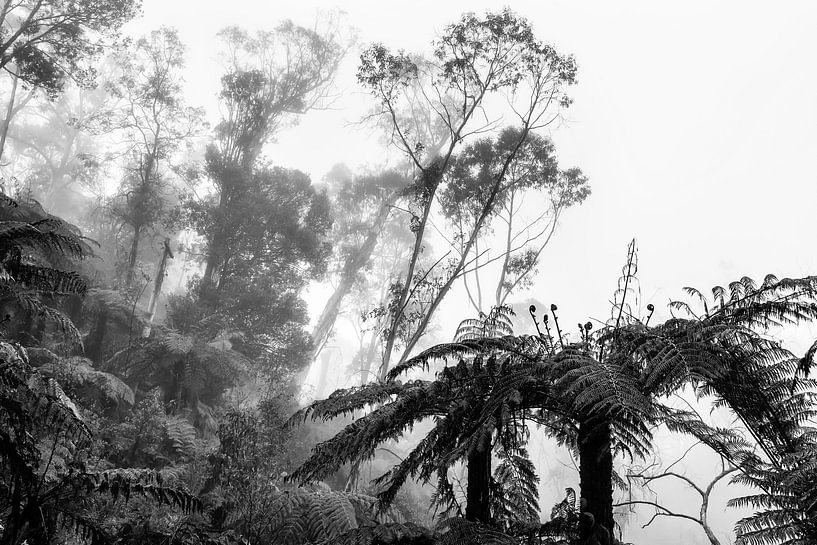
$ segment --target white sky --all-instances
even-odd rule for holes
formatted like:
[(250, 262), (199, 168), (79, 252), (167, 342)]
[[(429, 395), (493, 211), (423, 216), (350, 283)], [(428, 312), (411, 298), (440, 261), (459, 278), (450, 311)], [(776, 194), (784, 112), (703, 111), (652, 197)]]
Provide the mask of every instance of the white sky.
[[(660, 311), (686, 284), (705, 289), (748, 275), (760, 279), (769, 271), (783, 277), (817, 273), (813, 241), (817, 176), (817, 2), (589, 2), (536, 0), (508, 2), (518, 13), (531, 19), (538, 36), (577, 58), (580, 72), (568, 123), (552, 131), (562, 167), (579, 166), (590, 178), (593, 194), (584, 205), (567, 213), (547, 252), (532, 295), (545, 302), (557, 302), (568, 325), (591, 316), (604, 318), (631, 237), (638, 238), (643, 305), (652, 301)], [(191, 101), (211, 107), (221, 72), (215, 60), (214, 33), (227, 24), (269, 29), (285, 17), (308, 25), (318, 9), (333, 8), (333, 2), (248, 0), (144, 0), (144, 18), (130, 27), (136, 33), (163, 25), (176, 26), (189, 49)], [(365, 97), (354, 84), (357, 55), (353, 53), (337, 80), (346, 93), (337, 104), (338, 110), (308, 114), (296, 128), (283, 132), (268, 154), (274, 162), (309, 172), (317, 182), (334, 162), (352, 165), (384, 163), (384, 150), (369, 133), (348, 127), (365, 110)], [(422, 53), (440, 29), (464, 12), (503, 7), (503, 3), (480, 1), (379, 1), (347, 0), (341, 3), (363, 44), (373, 41)], [(452, 334), (460, 315), (450, 313), (443, 321)], [(817, 328), (809, 328), (797, 339), (802, 348), (804, 335), (817, 336)]]

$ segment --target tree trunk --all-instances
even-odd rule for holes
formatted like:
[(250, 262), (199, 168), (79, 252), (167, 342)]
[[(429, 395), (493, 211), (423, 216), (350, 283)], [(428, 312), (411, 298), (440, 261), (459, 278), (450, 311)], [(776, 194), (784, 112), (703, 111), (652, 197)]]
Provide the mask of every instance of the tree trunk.
[(320, 369), (317, 386), (316, 387), (316, 398), (323, 399), (326, 388), (329, 368), (333, 358), (331, 352), (323, 352), (320, 356), (319, 361)]
[(217, 271), (219, 267), (220, 258), (219, 257), (221, 244), (213, 243), (208, 253), (206, 261), (205, 271), (203, 277), (203, 283), (207, 283), (211, 285), (214, 285), (217, 279)]
[(486, 524), (490, 523), (490, 489), (491, 467), (491, 436), (487, 435), (481, 439), (478, 447), (468, 454), (467, 463), (467, 485), (466, 496), (467, 500), (465, 517), (468, 521)]
[(392, 353), (399, 329), (412, 287), (414, 272), (423, 249), (424, 235), (435, 194), (444, 173), (440, 158), (435, 158), (421, 173), (423, 184), (428, 192), (424, 206), (423, 215), (419, 220), (415, 233), (415, 240), (412, 253), (409, 260), (404, 283), (397, 304), (397, 309), (391, 321), (386, 339), (382, 362), (378, 374), (379, 379), (383, 382), (389, 370)]
[(97, 317), (92, 329), (87, 338), (85, 344), (85, 356), (96, 364), (100, 363), (102, 360), (104, 341), (107, 332), (108, 310), (104, 304), (99, 304), (97, 308)]
[(0, 159), (2, 159), (9, 130), (12, 117), (14, 113), (14, 106), (18, 84), (18, 77), (14, 68), (11, 72), (12, 78), (12, 87), (5, 117), (0, 128)]
[(163, 254), (158, 268), (156, 277), (154, 281), (154, 289), (149, 300), (148, 309), (149, 319), (143, 330), (142, 335), (145, 338), (149, 337), (155, 317), (158, 300), (160, 296), (167, 266), (167, 258), (174, 258), (170, 245), (170, 239), (166, 238), (163, 245)]
[(368, 348), (365, 354), (361, 360), (361, 368), (359, 369), (360, 375), (360, 384), (364, 385), (370, 382), (374, 378), (375, 378), (371, 372), (372, 363), (374, 360), (378, 344), (379, 336), (376, 332), (372, 332)]
[[(530, 127), (525, 125), (522, 131), (521, 136), (514, 149), (505, 159), (501, 170), (496, 176), (495, 181), (477, 219), (474, 224), (471, 234), (462, 251), (459, 262), (456, 267), (449, 275), (448, 279), (439, 289), (420, 320), (405, 347), (398, 363), (405, 361), (409, 356), (419, 340), (423, 336), (434, 313), (454, 283), (465, 269), (468, 257), (493, 209), (493, 206), (502, 187), (502, 182), (509, 167), (520, 147), (527, 137)], [(380, 374), (381, 380), (386, 376), (399, 323), (406, 305), (414, 270), (412, 261), (401, 298), (397, 313), (392, 323), (388, 338)], [(426, 209), (418, 234), (418, 242), (415, 246), (415, 252), (422, 247), (422, 237), (428, 216), (430, 205)], [(436, 181), (443, 175), (441, 171)]]
[(598, 527), (605, 528), (608, 538), (613, 535), (613, 496), (612, 492), (613, 464), (610, 422), (603, 420), (588, 418), (580, 423), (578, 437), (580, 484), (582, 503), (581, 512), (593, 515), (594, 525), (585, 525), (581, 527), (581, 537), (583, 543), (595, 536), (598, 540), (599, 532)]
[(141, 235), (142, 228), (141, 224), (134, 227), (134, 233), (131, 247), (129, 255), (126, 273), (126, 284), (129, 288), (133, 283), (134, 271), (137, 259)]

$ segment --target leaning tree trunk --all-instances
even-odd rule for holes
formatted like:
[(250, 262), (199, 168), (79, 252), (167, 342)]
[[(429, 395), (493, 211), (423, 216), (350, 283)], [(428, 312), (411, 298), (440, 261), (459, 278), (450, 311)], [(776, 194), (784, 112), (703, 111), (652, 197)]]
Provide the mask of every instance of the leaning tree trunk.
[(467, 502), (465, 516), (466, 520), (486, 524), (490, 523), (490, 504), (491, 452), (491, 436), (487, 435), (481, 439), (479, 445), (467, 455), (467, 485), (466, 496)]
[(366, 231), (365, 238), (359, 249), (348, 258), (342, 270), (337, 288), (328, 300), (318, 319), (312, 334), (314, 346), (312, 357), (313, 362), (323, 348), (333, 329), (345, 297), (349, 294), (357, 281), (361, 272), (370, 261), (375, 248), (393, 206), (404, 191), (400, 189), (395, 191), (385, 199), (373, 221)]
[(608, 536), (613, 536), (613, 492), (612, 488), (613, 474), (613, 460), (611, 448), (611, 431), (609, 421), (592, 418), (580, 422), (578, 438), (580, 481), (582, 512), (592, 514), (594, 521), (594, 525), (582, 525), (581, 530), (582, 543), (593, 535), (598, 535), (599, 527), (604, 528)]

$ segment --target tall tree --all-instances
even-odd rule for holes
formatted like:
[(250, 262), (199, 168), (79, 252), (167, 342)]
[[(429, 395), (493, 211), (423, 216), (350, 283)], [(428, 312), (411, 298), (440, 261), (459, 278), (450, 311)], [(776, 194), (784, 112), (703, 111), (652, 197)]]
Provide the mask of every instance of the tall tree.
[[(416, 169), (417, 174), (413, 189), (416, 211), (412, 229), (415, 234), (415, 245), (395, 300), (395, 312), (386, 339), (380, 377), (386, 376), (409, 298), (417, 282), (426, 276), (416, 277), (418, 262), (426, 240), (425, 235), (436, 194), (457, 147), (470, 135), (486, 131), (496, 125), (497, 120), (481, 123), (478, 119), (486, 98), (492, 95), (506, 96), (522, 127), (517, 142), (495, 176), (498, 181), (503, 180), (510, 164), (529, 132), (547, 124), (555, 118), (551, 106), (570, 104), (563, 89), (575, 81), (576, 67), (572, 58), (560, 55), (551, 47), (536, 39), (529, 22), (507, 9), (498, 13), (488, 13), (482, 18), (467, 13), (456, 23), (447, 26), (435, 45), (433, 62), (422, 63), (402, 52), (393, 53), (378, 43), (364, 51), (358, 73), (358, 81), (370, 90), (382, 107), (378, 114), (389, 120), (394, 142), (407, 156)], [(428, 148), (432, 143), (419, 141), (398, 115), (412, 88), (419, 82), (426, 105), (448, 130), (444, 146)], [(452, 268), (448, 279), (442, 283), (441, 292), (447, 292), (464, 267), (465, 262)], [(499, 183), (486, 200), (493, 204), (499, 191)], [(479, 229), (487, 217), (487, 212), (476, 221)], [(463, 253), (470, 254), (471, 244)]]
[(159, 223), (169, 210), (169, 201), (173, 190), (169, 179), (174, 165), (174, 153), (201, 129), (203, 112), (199, 109), (186, 106), (182, 97), (185, 48), (174, 29), (162, 28), (136, 41), (133, 48), (118, 53), (117, 61), (122, 67), (121, 75), (110, 87), (111, 92), (121, 99), (121, 108), (115, 123), (126, 136), (127, 148), (124, 153), (127, 159), (126, 174), (121, 190), (109, 207), (111, 213), (121, 225), (131, 231), (130, 242), (124, 267), (124, 284), (132, 287), (141, 242)]
[(235, 194), (229, 205), (236, 215), (227, 217), (221, 216), (213, 202), (188, 203), (187, 221), (198, 233), (205, 234), (230, 226), (230, 244), (221, 261), (218, 284), (202, 286), (200, 301), (207, 309), (212, 326), (240, 332), (246, 335), (247, 347), (267, 364), (291, 370), (301, 369), (309, 361), (310, 339), (304, 328), (307, 322), (306, 307), (300, 295), (307, 282), (324, 274), (331, 247), (327, 239), (332, 224), (329, 201), (325, 193), (317, 190), (305, 173), (278, 167), (258, 168), (244, 179), (241, 191)]
[(229, 252), (235, 240), (236, 225), (252, 220), (236, 204), (251, 197), (252, 184), (249, 179), (265, 144), (270, 141), (285, 121), (292, 121), (330, 97), (335, 74), (349, 44), (342, 34), (339, 16), (329, 16), (312, 30), (285, 21), (275, 31), (261, 31), (252, 36), (237, 27), (228, 27), (219, 34), (226, 52), (227, 72), (222, 78), (221, 104), (223, 116), (215, 131), (215, 141), (208, 150), (206, 159), (207, 171), (214, 190), (210, 200), (213, 220), (202, 234), (207, 242), (203, 288), (217, 284)]
[(77, 215), (67, 217), (74, 222), (80, 219), (78, 212), (93, 193), (101, 193), (99, 178), (105, 171), (106, 147), (100, 136), (110, 131), (110, 97), (102, 85), (92, 90), (70, 85), (56, 100), (38, 100), (9, 132), (10, 151), (15, 153), (14, 162), (24, 162), (28, 174), (23, 182), (46, 208), (60, 214), (73, 213)]
[[(520, 288), (529, 286), (542, 254), (556, 229), (562, 212), (567, 208), (581, 203), (591, 193), (586, 178), (578, 168), (559, 170), (553, 143), (547, 138), (532, 132), (516, 153), (516, 157), (509, 166), (502, 186), (481, 228), (477, 230), (477, 222), (486, 206), (486, 200), (495, 184), (495, 173), (519, 138), (519, 128), (505, 128), (495, 139), (482, 139), (466, 146), (454, 159), (440, 194), (441, 210), (453, 228), (452, 242), (461, 259), (467, 259), (468, 264), (461, 273), (471, 303), (477, 313), (487, 314), (491, 307), (504, 307), (509, 296)], [(498, 271), (491, 278), (496, 278), (492, 293), (483, 294), (485, 279), (481, 278), (487, 270), (497, 270), (491, 264), (499, 264)], [(502, 243), (493, 245), (490, 238), (497, 231), (501, 232)], [(463, 251), (470, 243), (474, 249), (473, 255), (464, 255)], [(468, 284), (469, 273), (475, 281), (472, 285)], [(482, 241), (488, 250), (479, 251)]]
[[(333, 229), (333, 237), (337, 283), (319, 316), (312, 332), (315, 359), (331, 334), (346, 297), (355, 287), (365, 280), (364, 272), (378, 267), (376, 256), (378, 246), (391, 246), (397, 241), (406, 242), (399, 231), (393, 228), (387, 242), (382, 237), (389, 224), (397, 223), (391, 214), (399, 196), (409, 184), (407, 177), (395, 170), (374, 175), (360, 176), (336, 174), (327, 180), (333, 189), (334, 195), (332, 200), (333, 212), (336, 218)], [(386, 258), (389, 269), (393, 268), (393, 254)], [(385, 277), (383, 284), (389, 285), (390, 279)]]

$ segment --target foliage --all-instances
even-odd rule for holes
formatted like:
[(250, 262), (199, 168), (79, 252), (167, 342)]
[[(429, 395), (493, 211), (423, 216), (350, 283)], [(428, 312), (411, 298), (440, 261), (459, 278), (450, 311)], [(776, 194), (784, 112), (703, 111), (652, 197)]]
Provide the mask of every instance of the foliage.
[(735, 480), (759, 489), (759, 493), (730, 500), (730, 505), (738, 507), (752, 507), (759, 510), (756, 513), (739, 521), (736, 527), (737, 543), (744, 545), (786, 544), (797, 545), (811, 543), (817, 538), (817, 482), (815, 482), (815, 455), (817, 451), (813, 439), (805, 437), (803, 443), (793, 452), (783, 457), (778, 465), (766, 464), (753, 469), (751, 473), (740, 475)]
[(57, 0), (24, 0), (19, 2), (7, 3), (0, 12), (0, 19), (8, 30), (0, 41), (0, 68), (15, 75), (29, 85), (42, 88), (52, 97), (61, 91), (66, 79), (71, 79), (84, 85), (92, 85), (95, 75), (90, 61), (102, 51), (104, 46), (110, 44), (120, 27), (137, 13), (140, 4), (133, 0), (79, 0), (75, 1)]
[[(501, 306), (515, 290), (529, 286), (540, 257), (553, 234), (563, 211), (584, 201), (590, 193), (587, 177), (577, 168), (559, 170), (552, 141), (533, 132), (522, 139), (520, 127), (507, 127), (494, 139), (486, 138), (469, 143), (454, 157), (439, 196), (441, 210), (453, 228), (453, 245), (457, 251), (462, 251), (472, 238), (483, 239), (492, 234), (496, 223), (504, 224), (505, 235), (498, 254), (480, 260), (479, 249), (475, 246), (476, 255), (470, 268), (477, 277), (475, 294), (469, 289), (468, 294), (474, 307), (481, 312), (483, 297), (479, 276), (492, 261), (500, 264), (499, 276), (494, 293), (494, 306)], [(498, 192), (493, 188), (497, 183), (496, 176), (507, 157), (512, 157)], [(532, 207), (524, 206), (525, 200), (535, 196), (546, 199)], [(480, 229), (475, 229), (481, 220), (483, 224)]]
[(217, 427), (214, 417), (215, 407), (220, 404), (226, 390), (247, 378), (249, 362), (246, 357), (233, 349), (229, 337), (212, 339), (205, 336), (187, 336), (173, 330), (164, 328), (155, 330), (149, 338), (135, 338), (130, 346), (113, 357), (109, 363), (137, 390), (147, 393), (157, 387), (161, 392), (162, 408), (175, 415), (185, 415), (200, 429), (214, 433)]
[(218, 282), (209, 281), (206, 270), (199, 289), (200, 303), (205, 313), (229, 330), (242, 332), (247, 338), (247, 346), (254, 348), (253, 355), (267, 372), (298, 370), (306, 365), (310, 341), (304, 327), (307, 323), (306, 308), (299, 294), (309, 279), (319, 277), (324, 271), (327, 258), (331, 249), (326, 240), (331, 224), (328, 200), (325, 194), (316, 190), (306, 175), (300, 172), (276, 167), (257, 170), (251, 174), (238, 170), (217, 174), (232, 177), (230, 187), (224, 186), (222, 196), (229, 204), (225, 209), (215, 202), (188, 203), (190, 225), (208, 240), (208, 251), (219, 253)]
[(111, 95), (122, 102), (122, 107), (114, 109), (112, 124), (125, 139), (127, 148), (121, 152), (126, 157), (125, 178), (117, 193), (107, 205), (107, 211), (117, 224), (119, 231), (126, 228), (132, 232), (124, 266), (125, 286), (132, 286), (141, 241), (155, 232), (168, 217), (175, 191), (171, 182), (174, 169), (180, 166), (176, 152), (186, 143), (190, 146), (190, 139), (199, 133), (204, 111), (184, 105), (181, 73), (185, 67), (185, 48), (174, 29), (165, 27), (137, 40), (127, 51), (121, 51), (113, 58), (121, 73), (108, 86)]
[(2, 477), (0, 484), (2, 491), (3, 542), (15, 543), (28, 538), (34, 543), (44, 543), (54, 530), (63, 526), (94, 543), (105, 542), (106, 535), (100, 522), (94, 519), (92, 506), (88, 503), (94, 494), (108, 494), (114, 499), (140, 494), (160, 503), (171, 505), (188, 512), (201, 511), (201, 505), (197, 498), (177, 488), (164, 485), (161, 475), (152, 470), (113, 469), (100, 471), (88, 468), (83, 452), (91, 438), (90, 431), (78, 409), (54, 379), (45, 378), (29, 365), (25, 349), (3, 342), (0, 346), (0, 420), (2, 427), (0, 460), (2, 464)]
[[(102, 137), (108, 130), (110, 97), (102, 84), (94, 89), (85, 89), (74, 85), (65, 88), (58, 98), (53, 100), (34, 97), (33, 105), (16, 115), (8, 133), (10, 146), (3, 151), (4, 160), (10, 157), (9, 151), (15, 152), (6, 169), (14, 169), (24, 186), (35, 195), (45, 208), (84, 228), (85, 232), (92, 232), (82, 225), (89, 205), (89, 194), (98, 194), (111, 166), (107, 159), (113, 146)], [(94, 237), (99, 240), (98, 233), (93, 233)]]
[(80, 335), (69, 319), (55, 307), (61, 298), (73, 295), (83, 295), (87, 289), (86, 284), (79, 274), (71, 270), (74, 260), (79, 260), (91, 253), (88, 244), (82, 240), (75, 228), (44, 212), (36, 202), (22, 203), (0, 193), (0, 310), (3, 316), (2, 325), (6, 334), (21, 340), (41, 336), (42, 326), (39, 322), (48, 322), (56, 324), (68, 343), (66, 350), (81, 344)]
[(252, 165), (259, 155), (261, 146), (273, 136), (288, 117), (303, 113), (318, 106), (330, 93), (336, 71), (349, 46), (339, 14), (331, 14), (323, 17), (314, 30), (296, 25), (290, 21), (283, 21), (274, 31), (258, 31), (254, 36), (237, 27), (227, 27), (218, 34), (224, 45), (228, 71), (222, 78), (221, 96), (226, 112), (225, 118), (216, 128), (216, 137), (219, 143), (219, 154), (224, 165)]
[[(572, 57), (562, 55), (536, 38), (529, 22), (508, 9), (499, 12), (487, 12), (482, 18), (470, 13), (446, 27), (435, 45), (433, 62), (423, 62), (402, 52), (393, 53), (381, 44), (374, 44), (362, 53), (357, 80), (377, 98), (380, 108), (373, 116), (387, 119), (393, 142), (406, 156), (416, 171), (413, 187), (411, 232), (416, 235), (413, 250), (391, 304), (395, 310), (386, 334), (381, 379), (388, 370), (398, 338), (406, 338), (399, 362), (406, 359), (424, 334), (431, 318), (453, 284), (473, 262), (471, 254), (486, 223), (493, 213), (511, 164), (531, 131), (544, 127), (558, 117), (550, 106), (567, 107), (570, 102), (564, 90), (576, 80), (576, 65)], [(468, 136), (493, 129), (491, 120), (480, 126), (475, 125), (486, 100), (492, 95), (508, 99), (521, 127), (496, 168), (490, 172), (491, 183), (466, 239), (459, 242), (459, 259), (452, 259), (431, 283), (429, 303), (417, 318), (409, 312), (412, 296), (418, 289), (427, 291), (426, 280), (434, 267), (418, 274), (430, 213), (442, 181), (453, 165), (455, 150)], [(414, 112), (416, 108), (442, 121), (444, 135), (439, 141), (423, 142), (418, 131), (397, 114), (404, 108)], [(419, 106), (411, 103), (418, 95), (423, 97)], [(409, 320), (411, 333), (405, 334)]]

